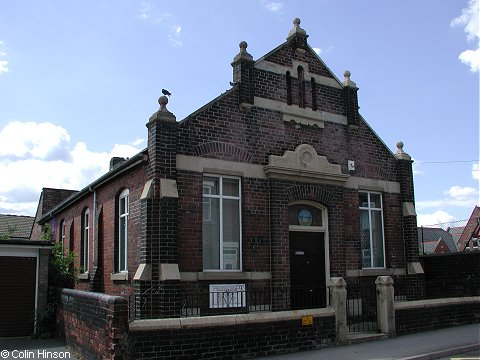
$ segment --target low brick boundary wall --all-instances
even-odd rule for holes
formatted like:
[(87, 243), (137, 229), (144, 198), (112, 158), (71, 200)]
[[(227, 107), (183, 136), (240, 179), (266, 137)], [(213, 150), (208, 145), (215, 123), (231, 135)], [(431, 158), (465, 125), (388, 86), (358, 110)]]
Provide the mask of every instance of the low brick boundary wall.
[(56, 324), (62, 327), (56, 331), (65, 337), (66, 344), (87, 359), (123, 359), (128, 330), (128, 311), (127, 300), (122, 297), (90, 292), (67, 289), (63, 289), (61, 295), (61, 303)]
[[(197, 359), (201, 358), (216, 359), (242, 359), (268, 355), (306, 350), (317, 349), (335, 343), (335, 313), (331, 308), (292, 311), (256, 313), (240, 315), (230, 315), (210, 317), (166, 319), (152, 320), (137, 320), (130, 323), (130, 331), (129, 346), (134, 350), (129, 356), (134, 359)], [(313, 324), (305, 323), (306, 317), (302, 326), (302, 319), (306, 316), (313, 316)]]
[(395, 311), (395, 317), (396, 331), (397, 335), (415, 332), (424, 331), (445, 327), (449, 327), (467, 324), (480, 323), (480, 297), (475, 297), (449, 298), (399, 302), (394, 303)]

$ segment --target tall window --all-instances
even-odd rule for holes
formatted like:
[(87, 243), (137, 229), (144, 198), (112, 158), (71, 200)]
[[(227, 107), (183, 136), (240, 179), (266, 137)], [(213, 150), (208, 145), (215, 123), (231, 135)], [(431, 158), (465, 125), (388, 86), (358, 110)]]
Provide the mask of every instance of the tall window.
[(304, 70), (302, 66), (298, 66), (297, 70), (298, 74), (298, 85), (299, 103), (299, 107), (304, 108), (305, 106), (305, 95), (304, 76)]
[(88, 207), (84, 212), (82, 219), (82, 230), (81, 253), (80, 266), (83, 273), (87, 273), (89, 269), (88, 270), (89, 258), (89, 227), (90, 213)]
[(317, 111), (317, 92), (315, 79), (312, 76), (311, 81), (311, 87), (312, 105), (312, 110)]
[(62, 251), (64, 250), (66, 235), (66, 225), (64, 220), (63, 219), (60, 223), (60, 228), (59, 226), (60, 233), (60, 237), (59, 241), (61, 242), (62, 246)]
[(226, 176), (206, 175), (203, 180), (203, 225), (202, 229), (203, 239), (203, 269), (208, 270), (241, 270), (241, 184), (239, 178)]
[(292, 97), (291, 80), (291, 75), (289, 71), (287, 71), (286, 74), (287, 93), (287, 104), (290, 105), (292, 104)]
[(359, 192), (360, 218), (360, 228), (362, 251), (362, 268), (385, 268), (384, 249), (383, 211), (382, 204), (382, 197), (380, 193), (366, 192)]
[(119, 226), (118, 233), (118, 268), (119, 272), (124, 272), (128, 271), (127, 261), (128, 247), (128, 228), (129, 206), (129, 193), (128, 188), (122, 191), (119, 197), (118, 216), (118, 222)]

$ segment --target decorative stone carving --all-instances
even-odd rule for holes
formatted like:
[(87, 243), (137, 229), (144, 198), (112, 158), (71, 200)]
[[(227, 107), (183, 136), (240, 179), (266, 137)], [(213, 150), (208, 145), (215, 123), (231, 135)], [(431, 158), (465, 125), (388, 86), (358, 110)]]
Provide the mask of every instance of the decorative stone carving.
[(339, 184), (343, 185), (347, 180), (349, 175), (342, 173), (341, 166), (329, 162), (325, 156), (318, 155), (315, 149), (311, 146), (307, 144), (301, 144), (293, 151), (286, 151), (283, 156), (270, 155), (268, 164), (263, 168), (268, 178), (274, 178), (300, 181), (314, 183), (325, 182)]

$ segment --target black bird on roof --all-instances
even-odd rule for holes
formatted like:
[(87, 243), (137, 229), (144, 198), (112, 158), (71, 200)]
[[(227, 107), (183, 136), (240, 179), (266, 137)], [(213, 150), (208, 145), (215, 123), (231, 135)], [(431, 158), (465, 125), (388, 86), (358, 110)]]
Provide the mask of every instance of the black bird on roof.
[(164, 89), (162, 89), (162, 94), (167, 96), (171, 96), (171, 94), (168, 90)]

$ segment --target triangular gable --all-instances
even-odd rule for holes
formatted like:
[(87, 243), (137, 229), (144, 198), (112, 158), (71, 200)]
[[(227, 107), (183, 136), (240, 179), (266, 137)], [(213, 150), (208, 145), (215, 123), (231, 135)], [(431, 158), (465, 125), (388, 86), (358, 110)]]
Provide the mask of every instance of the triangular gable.
[(480, 235), (480, 207), (476, 206), (475, 207), (461, 235), (457, 245), (459, 251), (465, 251), (470, 239), (474, 238), (478, 238)]

